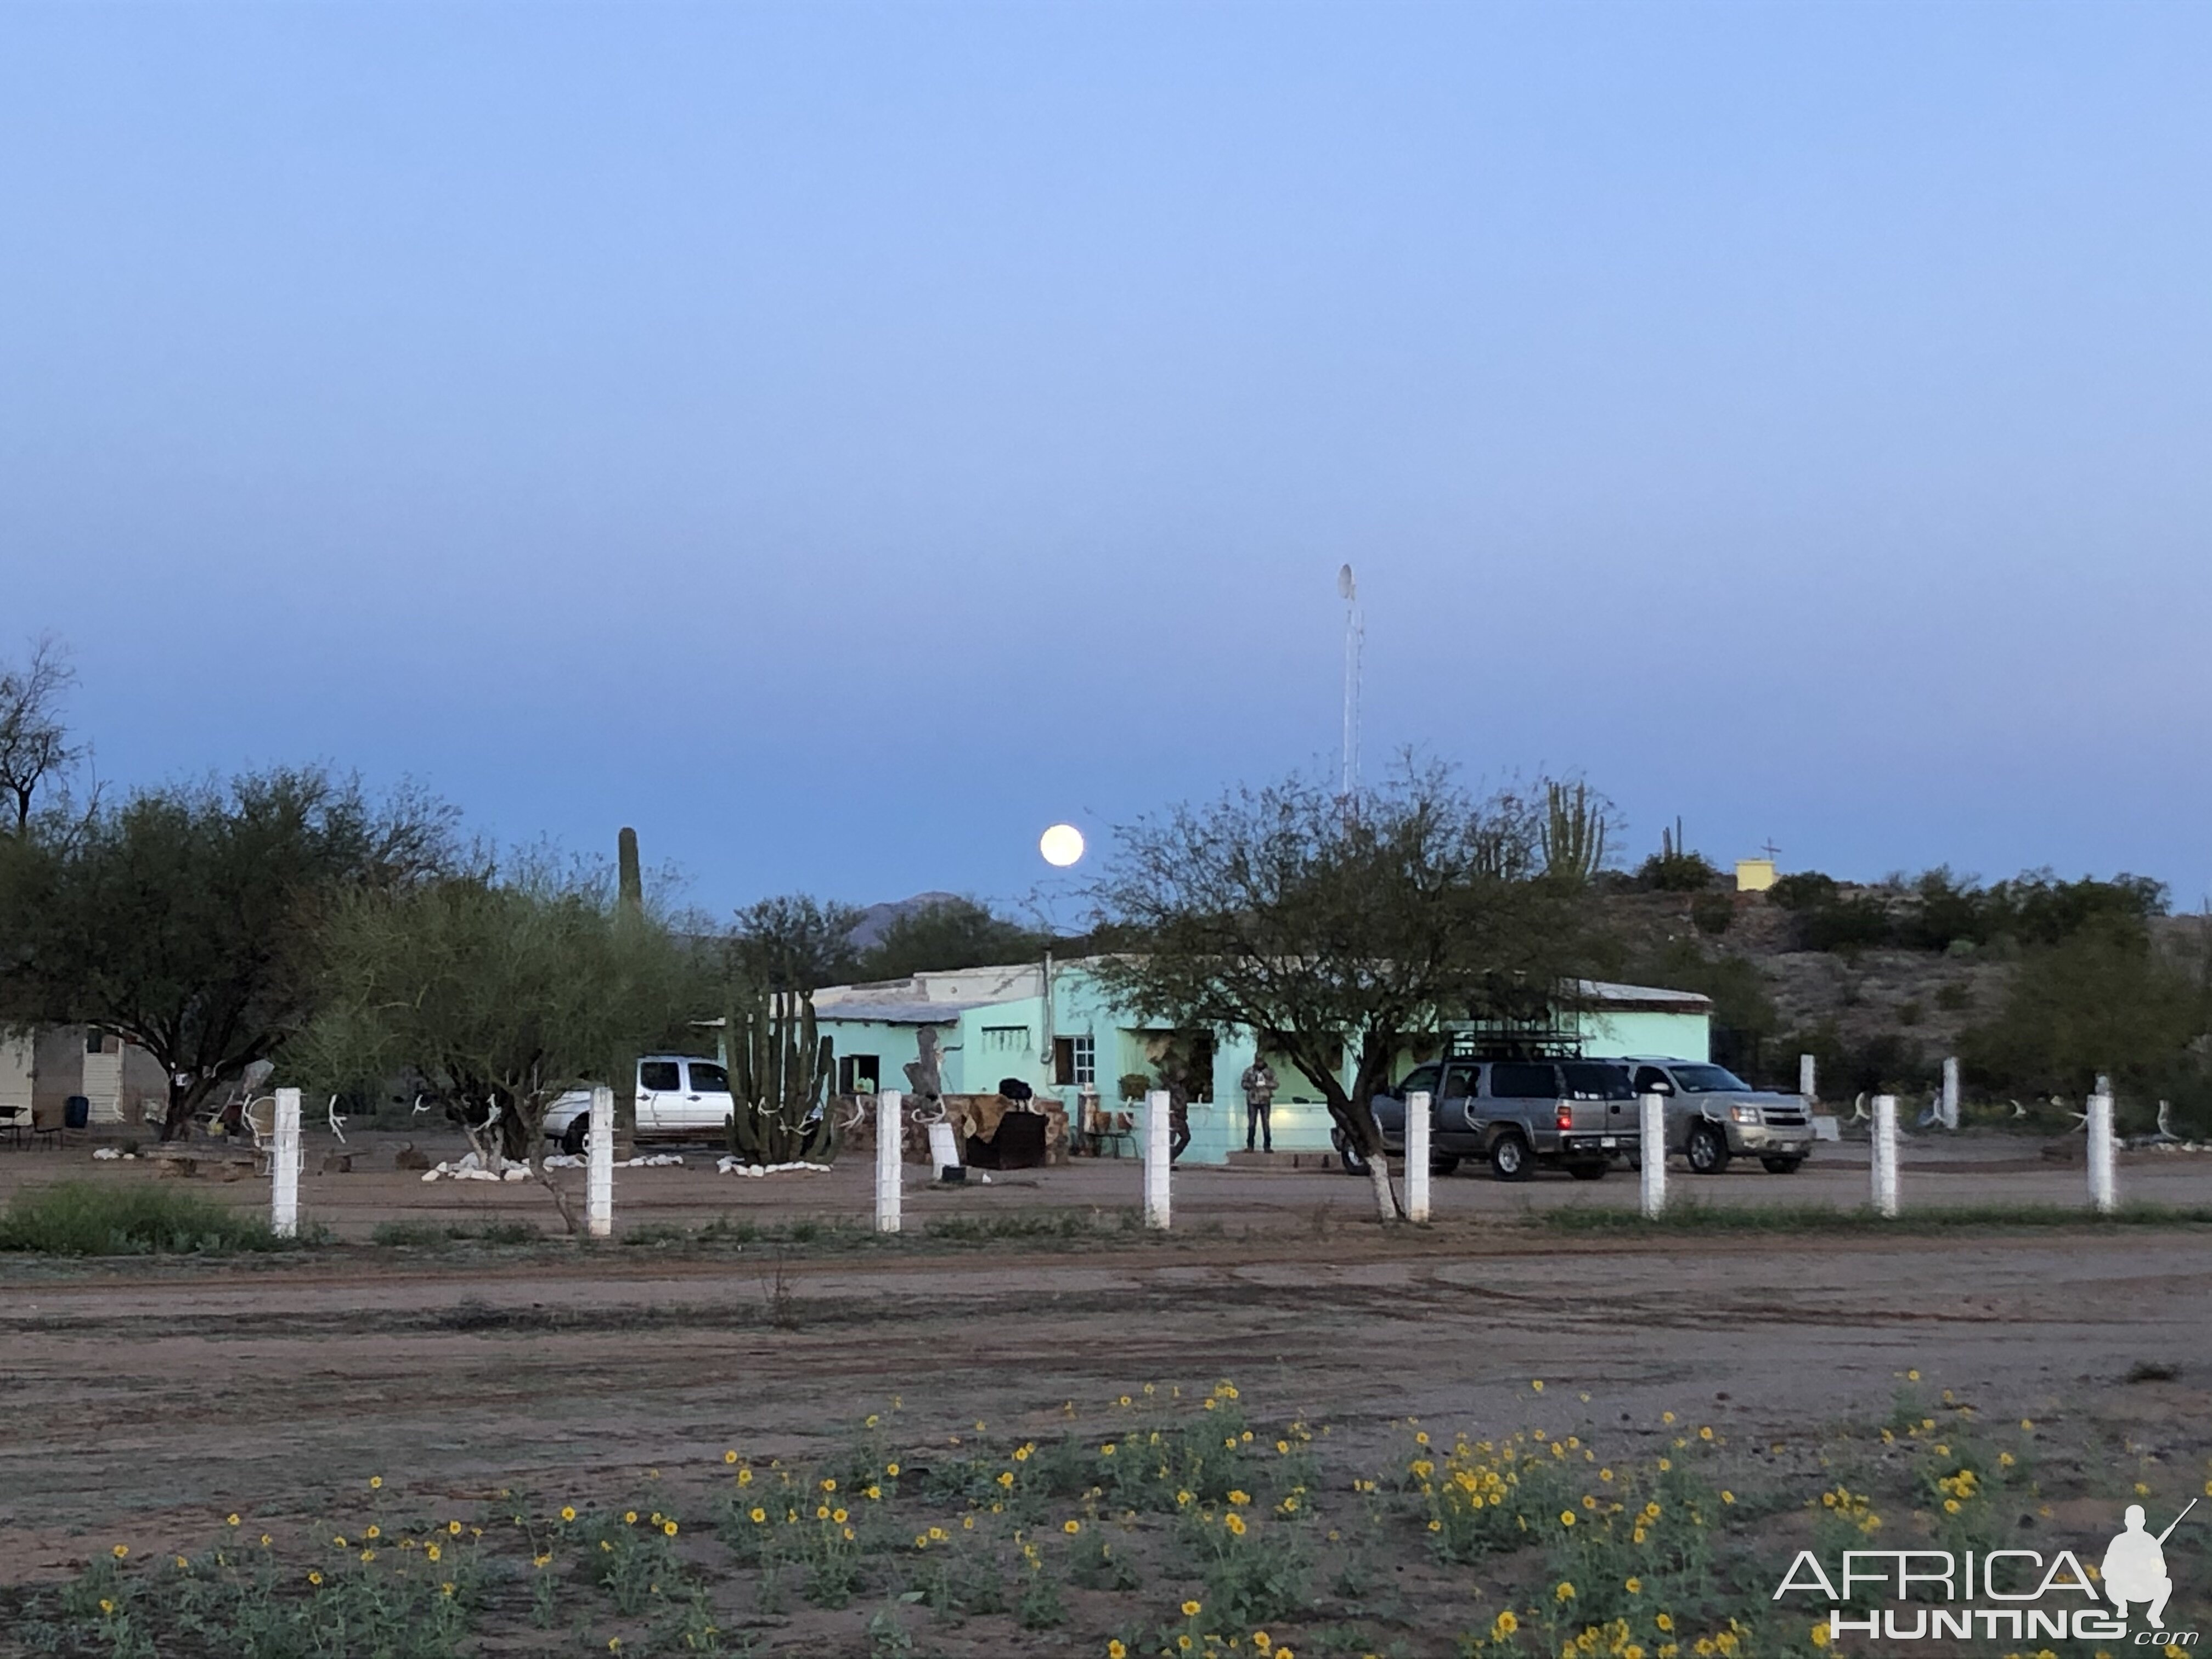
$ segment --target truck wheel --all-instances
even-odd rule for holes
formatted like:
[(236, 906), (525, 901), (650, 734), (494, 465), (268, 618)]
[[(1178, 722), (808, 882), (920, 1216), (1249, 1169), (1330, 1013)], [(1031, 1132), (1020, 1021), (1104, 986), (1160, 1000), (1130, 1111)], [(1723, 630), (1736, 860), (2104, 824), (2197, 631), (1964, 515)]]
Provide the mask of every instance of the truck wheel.
[(589, 1113), (579, 1113), (564, 1129), (561, 1143), (563, 1152), (572, 1156), (583, 1155), (588, 1145), (589, 1122)]
[(1701, 1175), (1718, 1175), (1724, 1172), (1730, 1159), (1730, 1153), (1724, 1136), (1719, 1130), (1708, 1124), (1700, 1123), (1692, 1127), (1686, 1142), (1686, 1157), (1691, 1171)]
[(1332, 1129), (1332, 1139), (1345, 1173), (1351, 1176), (1365, 1176), (1369, 1172), (1368, 1164), (1363, 1153), (1350, 1143), (1341, 1129)]
[(1787, 1156), (1772, 1156), (1761, 1158), (1762, 1165), (1770, 1172), (1778, 1175), (1795, 1174), (1803, 1161), (1802, 1158)]
[(1517, 1182), (1526, 1179), (1531, 1171), (1532, 1162), (1526, 1141), (1519, 1134), (1505, 1133), (1493, 1142), (1489, 1153), (1489, 1159), (1493, 1176), (1502, 1182)]
[(1595, 1181), (1605, 1178), (1609, 1166), (1604, 1162), (1577, 1162), (1568, 1166), (1570, 1174), (1576, 1179), (1584, 1181)]

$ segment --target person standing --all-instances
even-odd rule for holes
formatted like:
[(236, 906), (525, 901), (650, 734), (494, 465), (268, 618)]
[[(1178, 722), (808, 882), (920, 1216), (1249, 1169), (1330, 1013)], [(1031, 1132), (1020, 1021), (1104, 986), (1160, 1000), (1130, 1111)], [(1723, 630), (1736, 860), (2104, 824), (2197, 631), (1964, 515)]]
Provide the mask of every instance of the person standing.
[(1255, 1056), (1255, 1063), (1242, 1074), (1241, 1084), (1247, 1103), (1247, 1152), (1254, 1152), (1255, 1137), (1261, 1139), (1266, 1152), (1272, 1154), (1271, 1104), (1278, 1085), (1276, 1078), (1263, 1056)]

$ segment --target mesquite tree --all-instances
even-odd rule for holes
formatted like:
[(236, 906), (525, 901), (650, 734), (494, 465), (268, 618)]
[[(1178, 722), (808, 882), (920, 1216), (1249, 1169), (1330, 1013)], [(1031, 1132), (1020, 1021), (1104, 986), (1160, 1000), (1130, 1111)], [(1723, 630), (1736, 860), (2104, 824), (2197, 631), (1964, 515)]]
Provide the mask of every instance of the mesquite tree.
[(392, 897), (362, 896), (343, 905), (330, 926), (324, 1008), (287, 1062), (324, 1085), (418, 1088), (444, 1106), (489, 1165), (523, 1161), (551, 1195), (570, 1231), (577, 1225), (566, 1194), (542, 1163), (544, 1114), (560, 1095), (606, 1078), (612, 1057), (682, 1040), (689, 1023), (706, 1014), (715, 999), (713, 964), (651, 911), (622, 902), (603, 874), (526, 860), (504, 872), (483, 869)]
[(120, 1036), (151, 1054), (171, 1079), (161, 1136), (167, 1140), (185, 1127), (202, 1103), (232, 1086), (255, 1062), (276, 1056), (318, 1006), (324, 923), (349, 897), (406, 891), (451, 861), (450, 810), (406, 791), (377, 802), (356, 781), (302, 768), (239, 776), (228, 782), (150, 788), (66, 822), (33, 817), (29, 834), (0, 837), (0, 1015), (21, 1023), (81, 1024)]
[(49, 634), (33, 640), (27, 658), (20, 666), (0, 665), (0, 793), (15, 837), (29, 837), (35, 799), (42, 787), (62, 784), (82, 751), (72, 744), (61, 717), (61, 703), (77, 680), (62, 643)]
[(1366, 1162), (1381, 1218), (1400, 1213), (1370, 1104), (1401, 1054), (1452, 1022), (1559, 1008), (1577, 1001), (1585, 926), (1583, 869), (1547, 871), (1542, 851), (1547, 820), (1528, 796), (1507, 792), (1477, 799), (1455, 786), (1447, 771), (1405, 763), (1386, 784), (1347, 799), (1320, 781), (1297, 777), (1116, 829), (1108, 870), (1091, 890), (1101, 924), (1117, 928), (1127, 948), (1099, 960), (1098, 977), (1135, 1014), (1179, 1029), (1243, 1030), (1290, 1060), (1324, 1098), (1339, 1137)]

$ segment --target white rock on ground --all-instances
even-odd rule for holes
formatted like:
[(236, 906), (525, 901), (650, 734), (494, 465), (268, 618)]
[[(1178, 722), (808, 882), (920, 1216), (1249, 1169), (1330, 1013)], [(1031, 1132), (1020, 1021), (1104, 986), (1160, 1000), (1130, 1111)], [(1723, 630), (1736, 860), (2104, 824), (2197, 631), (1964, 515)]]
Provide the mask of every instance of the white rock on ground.
[(722, 1174), (738, 1174), (752, 1177), (792, 1171), (830, 1172), (831, 1166), (822, 1164), (802, 1162), (786, 1163), (770, 1166), (747, 1164), (732, 1156), (725, 1156), (718, 1161), (717, 1169)]

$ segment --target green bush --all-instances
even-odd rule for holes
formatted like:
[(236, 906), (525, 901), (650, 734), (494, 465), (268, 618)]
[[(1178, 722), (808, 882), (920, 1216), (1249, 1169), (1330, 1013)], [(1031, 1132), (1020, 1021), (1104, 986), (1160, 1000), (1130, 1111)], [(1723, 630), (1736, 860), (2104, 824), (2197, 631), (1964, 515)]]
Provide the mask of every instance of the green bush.
[(1875, 892), (1848, 896), (1834, 878), (1814, 871), (1782, 877), (1768, 891), (1769, 901), (1797, 916), (1803, 948), (1827, 951), (1885, 946), (1966, 956), (1999, 944), (2057, 945), (2099, 928), (2139, 927), (2169, 910), (2169, 896), (2161, 883), (2123, 873), (2108, 881), (2090, 878), (2064, 882), (2046, 868), (1986, 886), (1939, 866), (1905, 883), (1895, 878)]
[(109, 1186), (82, 1182), (64, 1182), (21, 1192), (0, 1216), (0, 1249), (76, 1256), (264, 1251), (297, 1247), (298, 1241), (276, 1237), (264, 1218), (240, 1212), (210, 1199), (168, 1188)]

